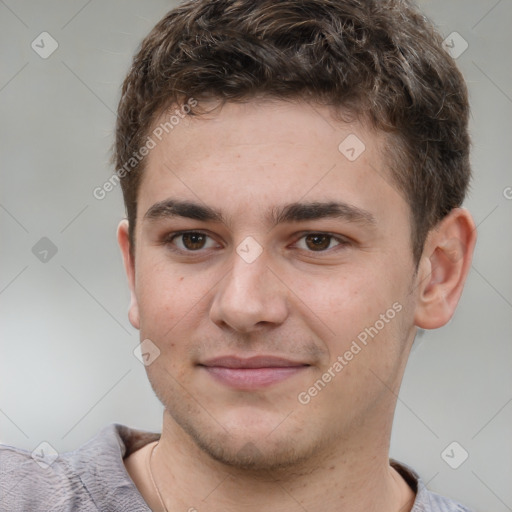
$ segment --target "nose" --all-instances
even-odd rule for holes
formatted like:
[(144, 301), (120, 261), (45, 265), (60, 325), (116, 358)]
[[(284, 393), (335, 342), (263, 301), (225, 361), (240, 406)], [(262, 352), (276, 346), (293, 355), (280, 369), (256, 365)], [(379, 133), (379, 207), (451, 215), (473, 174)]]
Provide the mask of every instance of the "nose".
[(241, 333), (248, 333), (259, 330), (265, 327), (277, 326), (283, 323), (288, 315), (287, 291), (285, 286), (267, 266), (267, 260), (264, 253), (255, 260), (249, 263), (234, 252), (232, 259), (232, 268), (219, 283), (219, 287), (214, 296), (210, 312), (210, 319), (217, 325), (222, 328), (228, 327)]

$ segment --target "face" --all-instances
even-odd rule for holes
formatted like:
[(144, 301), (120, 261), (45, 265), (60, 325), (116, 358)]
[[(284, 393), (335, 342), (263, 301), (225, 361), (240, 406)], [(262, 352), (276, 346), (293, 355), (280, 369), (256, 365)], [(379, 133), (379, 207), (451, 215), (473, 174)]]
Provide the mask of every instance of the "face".
[(413, 265), (409, 206), (392, 183), (383, 148), (384, 138), (360, 124), (334, 121), (327, 107), (285, 102), (253, 101), (243, 104), (226, 104), (221, 110), (204, 117), (182, 119), (149, 153), (139, 192), (134, 262), (125, 253), (132, 289), (131, 322), (161, 353), (146, 368), (152, 387), (174, 421), (188, 433), (196, 445), (216, 459), (237, 466), (271, 468), (286, 466), (335, 449), (343, 439), (369, 439), (390, 427), (397, 392), (414, 333)]

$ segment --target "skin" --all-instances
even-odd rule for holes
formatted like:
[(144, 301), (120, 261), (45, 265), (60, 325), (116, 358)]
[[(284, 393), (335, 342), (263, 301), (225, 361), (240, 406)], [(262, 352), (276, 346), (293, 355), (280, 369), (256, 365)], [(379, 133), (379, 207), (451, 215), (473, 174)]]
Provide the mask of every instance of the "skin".
[[(454, 209), (429, 235), (416, 273), (412, 256), (410, 208), (393, 184), (383, 149), (385, 136), (358, 122), (346, 123), (334, 120), (328, 107), (297, 102), (259, 100), (240, 104), (230, 103), (206, 116), (184, 119), (149, 153), (138, 197), (134, 257), (130, 253), (127, 221), (121, 221), (117, 233), (131, 292), (130, 321), (143, 339), (150, 339), (161, 353), (146, 369), (151, 385), (165, 407), (161, 440), (153, 454), (151, 468), (168, 510), (243, 511), (405, 511), (411, 509), (415, 493), (389, 464), (389, 440), (398, 391), (417, 328), (434, 329), (446, 324), (454, 313), (469, 269), (476, 237), (475, 224), (466, 209)], [(257, 390), (236, 390), (215, 379), (197, 363), (230, 353), (245, 357), (268, 353), (310, 365), (283, 381)], [(293, 202), (333, 202), (344, 202), (369, 213), (375, 219), (373, 225), (337, 216), (272, 224), (267, 213)], [(397, 303), (402, 307), (355, 356), (304, 406), (297, 395), (309, 389), (351, 346), (353, 340)], [(145, 218), (151, 206), (169, 199), (185, 200), (220, 211), (223, 221), (205, 221), (176, 216)], [(162, 510), (145, 466), (150, 444), (125, 459), (126, 468), (152, 510)], [(365, 151), (351, 162), (337, 148), (350, 133), (365, 143)], [(235, 250), (250, 235), (264, 251), (250, 264)], [(181, 229), (207, 233), (205, 248), (190, 251), (190, 238), (170, 237)], [(317, 233), (321, 250), (304, 235)]]

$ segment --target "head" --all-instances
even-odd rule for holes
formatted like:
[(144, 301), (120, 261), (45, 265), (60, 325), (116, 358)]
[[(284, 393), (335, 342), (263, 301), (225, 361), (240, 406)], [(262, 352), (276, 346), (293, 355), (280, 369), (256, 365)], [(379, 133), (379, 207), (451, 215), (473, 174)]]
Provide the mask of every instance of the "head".
[[(142, 43), (123, 86), (116, 131), (115, 162), (121, 181), (127, 214), (118, 234), (132, 293), (130, 321), (161, 353), (146, 369), (152, 385), (170, 417), (210, 456), (231, 464), (273, 467), (304, 459), (355, 433), (368, 439), (378, 428), (388, 431), (404, 367), (417, 327), (436, 328), (449, 321), (457, 304), (468, 269), (475, 236), (471, 218), (461, 207), (470, 180), (467, 93), (462, 77), (431, 24), (406, 1), (315, 0), (291, 1), (210, 0), (185, 2), (164, 17)], [(208, 366), (213, 358), (229, 355), (245, 358), (261, 354), (281, 357), (303, 366), (281, 382), (252, 389), (225, 384)]]

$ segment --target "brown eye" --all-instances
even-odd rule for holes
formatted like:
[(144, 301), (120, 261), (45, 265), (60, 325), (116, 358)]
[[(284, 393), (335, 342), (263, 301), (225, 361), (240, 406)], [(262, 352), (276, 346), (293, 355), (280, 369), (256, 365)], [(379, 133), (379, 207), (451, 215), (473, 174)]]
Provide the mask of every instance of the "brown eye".
[(322, 234), (310, 234), (305, 237), (305, 242), (308, 249), (315, 251), (321, 251), (330, 247), (331, 241), (333, 237), (328, 235)]
[(187, 252), (198, 251), (202, 249), (210, 249), (215, 247), (216, 245), (215, 241), (208, 235), (200, 232), (183, 232), (169, 237), (167, 243), (176, 247), (183, 252)]
[(205, 244), (206, 240), (206, 236), (200, 233), (187, 233), (182, 235), (182, 239), (184, 247), (189, 250), (197, 250), (203, 248)]
[(344, 246), (349, 245), (349, 241), (344, 238), (345, 237), (332, 235), (328, 233), (316, 232), (303, 235), (296, 243), (296, 247), (302, 250), (310, 252), (327, 252), (328, 250), (335, 249), (339, 246), (340, 250)]

